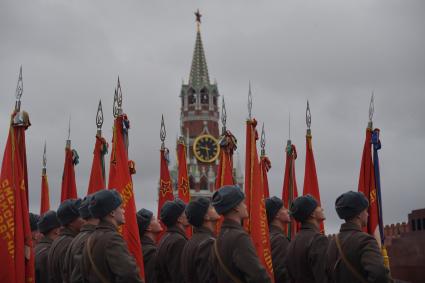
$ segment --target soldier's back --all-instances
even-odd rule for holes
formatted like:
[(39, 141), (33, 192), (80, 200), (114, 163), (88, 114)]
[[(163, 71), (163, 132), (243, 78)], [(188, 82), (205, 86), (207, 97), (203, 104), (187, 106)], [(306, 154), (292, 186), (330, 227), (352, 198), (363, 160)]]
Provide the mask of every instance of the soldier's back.
[(157, 247), (154, 241), (148, 237), (144, 235), (141, 239), (143, 258), (144, 264), (145, 278), (145, 282), (148, 283), (154, 283), (158, 282), (156, 278), (156, 273), (155, 269), (156, 263), (156, 259)]
[(66, 252), (64, 266), (63, 277), (67, 278), (67, 282), (74, 283), (82, 282), (81, 269), (81, 262), (82, 252), (85, 244), (88, 238), (95, 230), (95, 225), (90, 224), (86, 224), (82, 226), (80, 233), (71, 241)]
[[(217, 250), (220, 257), (224, 265), (233, 276), (242, 282), (261, 283), (272, 282), (265, 269), (258, 259), (256, 252), (250, 237), (239, 223), (229, 220), (224, 220), (221, 229), (220, 233), (216, 240)], [(233, 282), (233, 280), (227, 275), (214, 251), (214, 245), (212, 254), (211, 252), (210, 260), (217, 278), (217, 282)]]
[(40, 241), (35, 247), (34, 251), (35, 255), (35, 272), (36, 280), (35, 278), (36, 283), (43, 283), (48, 282), (48, 271), (47, 267), (48, 261), (48, 254), (51, 246), (53, 242), (54, 241), (47, 237), (43, 237)]
[(212, 250), (212, 246), (215, 240), (211, 231), (203, 227), (195, 228), (195, 232), (191, 239), (187, 242), (183, 250), (181, 259), (182, 263), (182, 270), (184, 277), (186, 283), (195, 283), (199, 282), (208, 283), (215, 283), (216, 281), (215, 275), (208, 261)]
[(285, 260), (285, 264), (289, 278), (292, 283), (320, 283), (325, 282), (325, 271), (324, 258), (328, 245), (328, 239), (320, 233), (314, 225), (309, 223), (303, 223), (300, 230), (294, 239), (289, 243), (287, 255)]
[(167, 231), (161, 240), (158, 247), (157, 256), (157, 260), (156, 273), (158, 282), (165, 283), (177, 283), (184, 282), (183, 275), (181, 271), (181, 262), (180, 257), (187, 240), (185, 233), (176, 227), (172, 227), (167, 229)]
[(284, 260), (287, 254), (288, 247), (290, 242), (283, 232), (280, 228), (270, 224), (270, 242), (272, 255), (273, 269), (275, 277), (275, 282), (287, 282), (288, 280), (287, 275), (286, 268), (284, 264)]
[(52, 283), (62, 282), (66, 282), (65, 278), (63, 277), (63, 273), (65, 260), (64, 256), (68, 247), (72, 240), (77, 234), (77, 233), (68, 228), (64, 228), (60, 233), (59, 237), (54, 240), (49, 250), (48, 257), (48, 264), (49, 282)]
[(357, 276), (351, 271), (346, 263), (342, 259), (338, 250), (335, 237), (331, 242), (328, 248), (326, 260), (326, 273), (329, 282), (337, 282), (350, 283), (361, 282), (358, 276), (362, 277), (365, 282), (373, 282), (380, 283), (393, 282), (389, 275), (389, 271), (384, 265), (383, 259), (379, 247), (375, 238), (368, 234), (361, 231), (359, 227), (352, 223), (345, 223), (341, 225), (340, 233), (338, 235), (342, 250), (347, 260), (356, 271)]
[(109, 283), (120, 282), (137, 283), (144, 282), (140, 279), (139, 270), (133, 256), (129, 253), (128, 248), (123, 238), (117, 231), (116, 227), (112, 224), (105, 221), (101, 221), (94, 232), (89, 236), (83, 249), (81, 262), (82, 274), (84, 282), (94, 283), (111, 282)]

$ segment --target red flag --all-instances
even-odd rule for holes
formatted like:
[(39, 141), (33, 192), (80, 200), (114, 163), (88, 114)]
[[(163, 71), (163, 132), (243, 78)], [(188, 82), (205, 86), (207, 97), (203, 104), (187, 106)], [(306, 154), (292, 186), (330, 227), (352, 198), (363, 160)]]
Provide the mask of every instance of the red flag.
[[(226, 185), (234, 185), (233, 174), (233, 154), (237, 147), (236, 143), (238, 142), (231, 132), (227, 130), (222, 136), (220, 142), (219, 164), (218, 164), (216, 180), (215, 185), (215, 189), (217, 190)], [(220, 217), (216, 224), (216, 234), (218, 235), (221, 225), (225, 217), (221, 216)]]
[(260, 167), (262, 179), (263, 189), (265, 199), (270, 197), (268, 181), (268, 177), (267, 174), (268, 172), (271, 168), (271, 163), (268, 157), (264, 155), (260, 157)]
[(234, 185), (233, 174), (233, 153), (236, 148), (236, 139), (230, 131), (226, 131), (221, 138), (220, 143), (220, 148), (221, 148), (219, 156), (219, 162), (217, 172), (216, 182), (215, 186), (216, 190), (217, 190), (223, 186), (228, 185)]
[(78, 164), (78, 155), (76, 151), (71, 149), (70, 140), (68, 140), (65, 150), (65, 160), (63, 174), (62, 179), (61, 198), (61, 202), (68, 199), (77, 199), (77, 192), (74, 166)]
[[(110, 163), (109, 180), (108, 189), (116, 189), (120, 194), (123, 201), (122, 206), (126, 212), (124, 214), (126, 223), (120, 227), (120, 231), (128, 246), (129, 251), (133, 255), (140, 270), (140, 276), (144, 279), (144, 270), (143, 259), (139, 234), (136, 215), (136, 210), (133, 186), (130, 170), (134, 169), (134, 163), (128, 160), (128, 151), (127, 153), (129, 122), (128, 117), (124, 114), (115, 118), (113, 131), (112, 148)], [(132, 164), (133, 168), (129, 168)]]
[[(321, 207), (320, 195), (317, 175), (316, 170), (315, 161), (313, 153), (312, 144), (311, 140), (312, 140), (311, 130), (308, 129), (306, 136), (306, 152), (305, 171), (304, 180), (303, 195), (309, 194), (314, 197)], [(322, 234), (324, 234), (324, 225), (323, 220), (320, 225), (320, 229)]]
[[(0, 176), (0, 274), (0, 282), (16, 283), (27, 282), (34, 282), (34, 252), (33, 252), (31, 231), (29, 221), (29, 214), (26, 196), (28, 191), (26, 186), (25, 177), (26, 168), (25, 143), (25, 130), (27, 126), (20, 124), (10, 126), (9, 133), (4, 153), (2, 166)], [(20, 114), (13, 113), (12, 118), (12, 122), (15, 116)]]
[(379, 228), (379, 209), (377, 199), (377, 193), (376, 189), (374, 171), (374, 167), (372, 159), (372, 133), (373, 131), (371, 127), (368, 127), (366, 131), (366, 137), (364, 145), (359, 178), (358, 191), (363, 193), (369, 201), (369, 205), (368, 212), (369, 213), (368, 224), (364, 231), (374, 236), (377, 240), (379, 245), (381, 245), (381, 240)]
[[(289, 209), (293, 201), (298, 195), (295, 171), (295, 159), (297, 158), (297, 154), (295, 145), (292, 145), (290, 140), (288, 140), (288, 144), (285, 150), (286, 154), (286, 159), (284, 180), (282, 198), (285, 207)], [(298, 230), (298, 224), (292, 217), (292, 221), (286, 225), (285, 230), (285, 234), (286, 232), (288, 238), (291, 239), (293, 238)]]
[(261, 172), (256, 145), (256, 140), (259, 138), (255, 129), (257, 124), (256, 119), (247, 120), (246, 144), (245, 175), (245, 186), (246, 202), (248, 209), (249, 218), (245, 225), (245, 226), (250, 234), (257, 252), (260, 261), (266, 269), (268, 274), (274, 283), (273, 267), (272, 262), (268, 225), (267, 220)]
[(41, 179), (42, 177), (41, 184), (41, 198), (40, 211), (40, 215), (42, 215), (46, 212), (50, 210), (49, 190), (48, 179), (47, 175), (46, 168), (43, 168), (42, 174)]
[[(157, 218), (160, 219), (160, 213), (163, 206), (166, 201), (170, 201), (174, 200), (174, 197), (172, 187), (172, 183), (168, 166), (168, 156), (169, 152), (167, 148), (163, 147), (160, 151), (160, 177), (159, 186), (158, 209)], [(163, 232), (159, 234), (157, 240), (159, 241), (166, 229), (166, 227), (161, 221), (160, 223), (163, 229)]]
[(93, 158), (91, 172), (88, 189), (87, 195), (92, 194), (100, 190), (105, 188), (105, 163), (104, 158), (108, 151), (108, 145), (105, 139), (99, 134), (96, 137), (96, 141), (94, 150), (93, 154)]
[[(178, 167), (178, 181), (177, 185), (178, 189), (178, 196), (184, 203), (188, 204), (190, 200), (190, 189), (188, 179), (188, 175), (186, 159), (186, 146), (183, 138), (180, 138), (177, 144)], [(190, 226), (186, 230), (186, 235), (190, 238), (192, 234), (192, 230)]]

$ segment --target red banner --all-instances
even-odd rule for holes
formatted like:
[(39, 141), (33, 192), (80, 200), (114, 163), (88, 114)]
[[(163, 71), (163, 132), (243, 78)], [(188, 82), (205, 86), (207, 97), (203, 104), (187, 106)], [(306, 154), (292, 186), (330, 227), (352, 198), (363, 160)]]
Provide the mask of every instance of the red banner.
[(0, 273), (0, 282), (16, 283), (29, 282), (34, 282), (34, 256), (29, 218), (29, 214), (26, 196), (28, 191), (25, 180), (26, 168), (25, 157), (25, 127), (21, 126), (11, 126), (4, 153), (2, 166), (0, 176)]
[(49, 191), (48, 178), (44, 168), (43, 171), (43, 173), (41, 179), (42, 177), (41, 184), (41, 194), (40, 211), (40, 215), (42, 215), (46, 212), (50, 210), (50, 204)]
[[(312, 144), (311, 139), (312, 141), (311, 131), (307, 129), (306, 142), (306, 150), (305, 171), (304, 180), (303, 195), (309, 194), (313, 196), (321, 207), (320, 195), (317, 175), (316, 170), (315, 161), (313, 153)], [(324, 225), (323, 220), (320, 225), (320, 229), (322, 234), (324, 234)]]
[[(160, 219), (160, 213), (163, 206), (166, 201), (170, 201), (174, 200), (173, 190), (172, 187), (172, 183), (168, 166), (168, 155), (169, 153), (167, 148), (160, 149), (160, 173), (159, 190), (158, 205), (158, 209), (157, 218)], [(166, 229), (166, 227), (161, 221), (160, 223), (164, 231), (158, 235), (157, 241), (159, 241)]]
[(236, 139), (230, 131), (226, 131), (222, 137), (220, 142), (220, 146), (219, 163), (217, 169), (217, 173), (215, 186), (216, 190), (217, 190), (223, 186), (228, 185), (234, 185), (233, 174), (233, 153), (236, 148)]
[(265, 199), (270, 197), (269, 188), (267, 172), (271, 169), (271, 163), (268, 157), (266, 156), (261, 156), (260, 159), (260, 167), (262, 179), (263, 191)]
[[(186, 157), (186, 146), (183, 139), (179, 139), (177, 146), (178, 168), (178, 181), (177, 185), (178, 189), (178, 198), (182, 200), (184, 203), (188, 204), (190, 200), (190, 188), (188, 178), (187, 164)], [(190, 225), (186, 230), (186, 234), (189, 239), (192, 235), (192, 230)]]
[(87, 195), (92, 194), (100, 190), (105, 188), (105, 164), (104, 157), (106, 154), (108, 149), (108, 145), (105, 139), (99, 135), (96, 135), (96, 141), (94, 150), (93, 154), (93, 158), (91, 171), (88, 189)]
[(250, 234), (257, 252), (260, 261), (266, 269), (268, 274), (274, 283), (273, 267), (272, 262), (269, 234), (262, 181), (261, 172), (256, 145), (256, 140), (259, 138), (255, 129), (257, 123), (255, 119), (247, 121), (246, 134), (246, 140), (245, 179), (245, 190), (247, 207), (248, 207), (249, 218), (245, 225), (245, 226)]
[(74, 152), (68, 144), (65, 149), (65, 160), (63, 174), (62, 178), (61, 197), (61, 204), (64, 200), (71, 199), (76, 199), (77, 197), (77, 189), (76, 185), (74, 165), (76, 164), (74, 153)]
[(130, 252), (134, 257), (140, 270), (140, 276), (144, 279), (144, 269), (142, 251), (137, 222), (135, 200), (134, 195), (133, 184), (130, 172), (127, 148), (128, 142), (128, 138), (129, 122), (125, 114), (117, 117), (114, 122), (111, 157), (110, 162), (109, 181), (108, 188), (117, 190), (120, 194), (123, 201), (122, 206), (125, 211), (125, 217), (126, 223), (120, 227), (120, 231), (124, 239), (127, 243)]
[[(297, 157), (296, 147), (288, 141), (288, 145), (285, 150), (286, 154), (286, 159), (284, 180), (282, 196), (282, 199), (285, 207), (289, 209), (291, 206), (292, 202), (298, 195), (295, 171), (295, 161)], [(293, 239), (295, 235), (298, 230), (298, 224), (292, 217), (292, 221), (285, 226), (285, 233), (289, 239)]]
[(363, 193), (369, 201), (369, 207), (368, 211), (369, 215), (367, 228), (365, 227), (364, 231), (374, 236), (377, 240), (380, 246), (381, 242), (379, 228), (379, 209), (377, 199), (377, 194), (375, 182), (374, 169), (372, 158), (372, 129), (368, 128), (366, 131), (366, 135), (362, 157), (361, 165), (358, 188), (358, 191)]

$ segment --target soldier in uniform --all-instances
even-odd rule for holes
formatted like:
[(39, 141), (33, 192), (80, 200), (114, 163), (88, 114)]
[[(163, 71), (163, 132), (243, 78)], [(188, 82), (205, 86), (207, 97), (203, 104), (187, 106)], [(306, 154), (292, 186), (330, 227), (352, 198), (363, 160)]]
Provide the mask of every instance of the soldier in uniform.
[(49, 250), (54, 240), (59, 236), (60, 228), (61, 224), (60, 224), (55, 211), (48, 211), (41, 217), (38, 223), (38, 229), (44, 236), (35, 247), (35, 283), (48, 283), (48, 271), (47, 267)]
[(124, 210), (121, 205), (122, 199), (119, 193), (114, 190), (101, 190), (94, 194), (89, 205), (89, 211), (93, 218), (98, 218), (100, 221), (95, 230), (88, 238), (83, 249), (81, 263), (83, 282), (94, 283), (115, 282), (138, 283), (143, 282), (139, 274), (139, 269), (133, 256), (130, 254), (126, 243), (118, 231), (118, 227), (125, 224)]
[(275, 196), (266, 199), (265, 202), (268, 223), (269, 225), (270, 241), (272, 256), (273, 267), (275, 282), (289, 282), (284, 262), (289, 244), (289, 240), (284, 233), (284, 228), (287, 223), (291, 222), (290, 216), (287, 208), (285, 208), (281, 199)]
[(36, 214), (30, 212), (29, 215), (30, 222), (30, 226), (32, 237), (33, 246), (36, 246), (43, 236), (38, 229), (37, 223), (39, 222), (40, 218), (40, 216)]
[(89, 206), (92, 196), (86, 196), (83, 200), (81, 204), (79, 209), (79, 213), (82, 219), (84, 219), (85, 223), (81, 228), (80, 232), (71, 242), (68, 248), (65, 256), (65, 260), (63, 274), (64, 282), (68, 282), (75, 283), (82, 282), (81, 269), (80, 263), (82, 255), (82, 251), (87, 239), (94, 231), (99, 222), (99, 219), (92, 216), (89, 211)]
[(290, 281), (294, 283), (320, 283), (325, 282), (325, 272), (324, 259), (328, 245), (328, 238), (320, 233), (320, 223), (325, 219), (323, 210), (312, 196), (308, 195), (296, 198), (292, 203), (290, 211), (291, 216), (295, 218), (296, 221), (301, 222), (301, 228), (294, 239), (290, 242), (285, 263)]
[(156, 241), (159, 234), (163, 230), (158, 220), (151, 211), (143, 208), (137, 212), (137, 220), (142, 248), (145, 276), (145, 283), (154, 283), (158, 282), (156, 279), (156, 273), (155, 269), (156, 263), (156, 256), (157, 248)]
[(79, 208), (81, 203), (81, 199), (68, 199), (61, 203), (57, 211), (57, 217), (62, 226), (59, 237), (54, 240), (48, 254), (48, 264), (49, 282), (52, 283), (64, 282), (63, 271), (64, 270), (65, 256), (66, 251), (73, 238), (78, 234), (84, 222), (79, 213)]
[(217, 283), (216, 278), (213, 270), (209, 264), (209, 258), (212, 250), (212, 246), (215, 240), (214, 236), (217, 222), (220, 218), (213, 206), (208, 198), (201, 197), (191, 201), (187, 206), (185, 212), (189, 222), (194, 228), (194, 234), (184, 247), (181, 259), (182, 263), (182, 272), (186, 283), (195, 283), (199, 282), (210, 283)]
[[(388, 269), (384, 266), (384, 262), (376, 239), (372, 236), (362, 231), (363, 227), (367, 226), (368, 216), (368, 201), (362, 193), (350, 191), (343, 194), (336, 199), (335, 206), (338, 216), (346, 221), (340, 226), (340, 231), (330, 243), (328, 248), (326, 262), (326, 273), (329, 282), (342, 282), (346, 283), (357, 282), (371, 282), (378, 283), (395, 282), (390, 278)], [(341, 249), (339, 251), (338, 243)]]
[(181, 262), (180, 257), (187, 240), (185, 230), (189, 225), (185, 212), (186, 204), (178, 198), (173, 201), (166, 201), (163, 206), (160, 213), (161, 221), (167, 226), (167, 231), (160, 241), (157, 253), (157, 263), (156, 270), (158, 282), (165, 283), (179, 283), (184, 282), (183, 276), (181, 270)]
[(245, 231), (241, 225), (242, 220), (248, 218), (248, 213), (246, 205), (244, 201), (245, 196), (238, 186), (224, 186), (214, 193), (212, 200), (212, 204), (218, 213), (224, 216), (224, 220), (222, 224), (220, 232), (213, 246), (210, 258), (210, 262), (215, 273), (218, 282), (224, 282), (228, 283), (233, 282), (267, 283), (272, 282), (264, 267), (260, 262), (249, 234)]

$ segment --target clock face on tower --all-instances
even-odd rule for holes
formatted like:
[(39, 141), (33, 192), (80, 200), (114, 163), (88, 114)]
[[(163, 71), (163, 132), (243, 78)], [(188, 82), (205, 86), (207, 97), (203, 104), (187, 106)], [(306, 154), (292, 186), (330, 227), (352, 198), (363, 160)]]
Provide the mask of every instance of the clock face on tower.
[(204, 134), (199, 136), (194, 140), (193, 147), (194, 154), (197, 159), (202, 162), (209, 163), (215, 161), (218, 157), (220, 148), (217, 139), (216, 139), (212, 136), (208, 134)]

